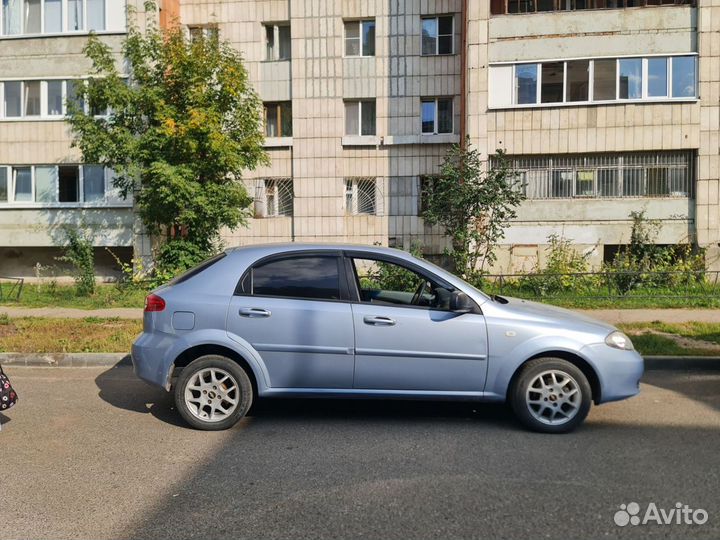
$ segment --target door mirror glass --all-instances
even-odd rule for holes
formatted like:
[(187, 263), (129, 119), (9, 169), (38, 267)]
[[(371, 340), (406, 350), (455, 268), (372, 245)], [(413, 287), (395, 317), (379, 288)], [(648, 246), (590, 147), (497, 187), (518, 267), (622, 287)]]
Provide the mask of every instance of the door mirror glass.
[(460, 291), (454, 291), (451, 296), (450, 301), (450, 310), (457, 313), (467, 313), (472, 312), (474, 307), (473, 302), (466, 294)]

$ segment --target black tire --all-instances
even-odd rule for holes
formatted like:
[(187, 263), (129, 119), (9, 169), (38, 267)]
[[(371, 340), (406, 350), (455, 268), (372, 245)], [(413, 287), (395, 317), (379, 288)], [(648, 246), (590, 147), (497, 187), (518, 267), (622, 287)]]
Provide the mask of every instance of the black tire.
[[(516, 416), (523, 425), (531, 430), (544, 433), (566, 433), (572, 431), (582, 423), (589, 412), (592, 401), (592, 394), (591, 387), (584, 373), (572, 363), (562, 359), (549, 357), (531, 360), (525, 364), (515, 381), (511, 389), (509, 398), (510, 404)], [(538, 392), (530, 393), (539, 401), (547, 402), (536, 406), (535, 415), (526, 399), (530, 385), (543, 373), (551, 370), (566, 375), (573, 380), (580, 395), (574, 403), (562, 405), (562, 388), (558, 391), (551, 391), (547, 399)], [(564, 420), (557, 416), (564, 413), (556, 413), (557, 423), (547, 423), (558, 408), (571, 411), (573, 405), (576, 411), (571, 418)], [(542, 416), (546, 421), (539, 420), (536, 415)], [(573, 387), (565, 385), (565, 389)], [(558, 389), (559, 385), (552, 388)]]
[[(195, 429), (213, 431), (228, 429), (237, 423), (247, 412), (252, 404), (253, 398), (253, 391), (252, 384), (248, 375), (238, 363), (226, 357), (212, 354), (199, 357), (183, 369), (178, 378), (175, 387), (174, 394), (176, 406), (180, 414), (187, 423)], [(211, 400), (212, 405), (208, 404), (203, 406), (198, 402), (196, 413), (192, 411), (185, 398), (187, 385), (201, 372), (213, 368), (224, 372), (232, 378), (229, 382), (234, 382), (237, 390), (230, 389), (230, 393), (224, 396), (221, 395), (228, 387), (227, 383), (216, 386), (220, 391), (219, 395), (212, 392), (213, 381), (208, 379), (210, 394), (203, 397), (205, 401)], [(218, 409), (217, 405), (223, 404), (229, 408), (231, 404), (225, 398), (238, 399), (235, 408), (225, 417), (218, 420), (210, 420), (210, 413), (214, 414)], [(200, 396), (203, 391), (191, 391), (192, 396)], [(205, 414), (209, 419), (200, 418), (199, 414)]]

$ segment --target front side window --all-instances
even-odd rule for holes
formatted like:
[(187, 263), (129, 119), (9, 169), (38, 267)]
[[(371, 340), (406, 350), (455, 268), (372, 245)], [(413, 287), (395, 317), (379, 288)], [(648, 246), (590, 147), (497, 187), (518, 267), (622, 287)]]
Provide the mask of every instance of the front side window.
[(281, 102), (279, 103), (271, 103), (265, 104), (265, 133), (266, 137), (292, 137), (292, 102)]
[(300, 256), (275, 260), (261, 264), (252, 269), (252, 294), (258, 296), (285, 297), (303, 299), (330, 300), (340, 300), (340, 276), (337, 256)]
[(448, 16), (436, 17), (422, 19), (422, 55), (444, 55), (453, 54), (453, 15)]
[(421, 121), (423, 134), (447, 134), (453, 132), (453, 102), (452, 98), (438, 98), (436, 99), (423, 99), (421, 102)]
[(433, 281), (404, 266), (391, 262), (379, 260), (355, 258), (353, 262), (361, 302), (365, 303), (390, 306), (412, 306), (443, 310), (449, 310), (451, 291), (439, 285)]
[(345, 135), (354, 135), (371, 136), (376, 134), (376, 104), (375, 100), (362, 100), (358, 101), (345, 101), (346, 125)]
[(375, 20), (364, 20), (362, 21), (349, 21), (345, 22), (345, 56), (375, 56)]

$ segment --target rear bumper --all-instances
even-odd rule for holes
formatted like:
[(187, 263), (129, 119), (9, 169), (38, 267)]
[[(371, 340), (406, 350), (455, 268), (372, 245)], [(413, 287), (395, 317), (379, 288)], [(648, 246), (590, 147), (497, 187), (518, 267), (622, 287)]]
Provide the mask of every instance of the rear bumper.
[(165, 353), (170, 349), (174, 341), (170, 336), (146, 333), (142, 333), (134, 342), (131, 349), (131, 354), (134, 372), (142, 380), (152, 385), (162, 387), (169, 391), (170, 368), (172, 365), (172, 361), (168, 362), (165, 357)]
[(603, 343), (586, 346), (581, 351), (584, 357), (590, 360), (598, 376), (601, 389), (600, 396), (597, 402), (602, 403), (621, 400), (631, 397), (639, 393), (639, 383), (644, 371), (644, 359), (635, 351), (626, 351), (612, 348)]

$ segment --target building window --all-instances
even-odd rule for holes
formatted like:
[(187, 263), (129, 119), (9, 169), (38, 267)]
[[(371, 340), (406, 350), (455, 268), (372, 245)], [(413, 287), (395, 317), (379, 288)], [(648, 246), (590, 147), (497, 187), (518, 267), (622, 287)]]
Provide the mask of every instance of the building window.
[(107, 27), (106, 23), (108, 2), (114, 2), (118, 0), (2, 0), (2, 7), (0, 14), (0, 36), (30, 35), (43, 33), (47, 34), (68, 32), (106, 31)]
[(591, 9), (616, 9), (630, 7), (641, 7), (663, 5), (696, 5), (696, 0), (564, 0), (560, 1), (552, 0), (490, 0), (491, 14), (495, 15), (510, 14), (519, 14), (554, 11), (584, 10)]
[(422, 134), (444, 134), (453, 133), (453, 98), (436, 98), (434, 99), (422, 99), (421, 104), (421, 112)]
[(288, 178), (267, 178), (260, 181), (256, 188), (255, 207), (255, 216), (259, 218), (286, 216), (293, 216), (293, 202), (294, 196), (292, 179)]
[[(683, 55), (682, 56), (633, 58), (591, 59), (514, 64), (511, 69), (503, 65), (490, 67), (490, 77), (495, 79), (495, 84), (490, 84), (491, 92), (497, 88), (491, 98), (492, 106), (606, 102), (622, 100), (695, 99), (697, 95), (697, 55)], [(512, 95), (504, 95), (503, 89), (512, 87)], [(514, 79), (511, 86), (508, 78)]]
[(369, 136), (376, 135), (376, 100), (359, 100), (357, 101), (345, 101), (346, 130), (345, 131), (346, 135), (358, 135)]
[(291, 39), (290, 24), (265, 24), (266, 61), (270, 61), (287, 60), (291, 59)]
[(265, 103), (265, 133), (266, 137), (292, 137), (292, 104), (289, 100), (288, 102), (270, 103)]
[(0, 94), (3, 98), (2, 107), (0, 107), (0, 119), (33, 118), (61, 119), (67, 112), (66, 101), (72, 102), (86, 113), (91, 113), (95, 116), (105, 116), (109, 114), (108, 108), (89, 107), (79, 95), (81, 86), (85, 84), (84, 80), (33, 80), (29, 81), (10, 81), (0, 82)]
[(345, 202), (345, 213), (348, 215), (358, 215), (362, 214), (377, 215), (377, 183), (375, 178), (345, 178), (346, 193)]
[(68, 203), (78, 204), (83, 203), (97, 204), (118, 201), (118, 194), (108, 188), (112, 183), (112, 171), (100, 165), (42, 165), (13, 167), (0, 164), (0, 203), (39, 203), (43, 204)]
[(645, 198), (668, 197), (693, 198), (694, 158), (692, 152), (658, 152), (652, 153), (595, 154), (581, 156), (521, 157), (510, 157), (511, 168), (518, 174), (515, 179), (528, 199), (561, 199), (578, 198), (641, 197)]
[(451, 15), (446, 16), (427, 18), (422, 18), (422, 55), (446, 55), (453, 54), (453, 25), (454, 17)]
[(375, 56), (375, 20), (363, 20), (359, 21), (345, 21), (345, 56)]
[(188, 27), (188, 31), (191, 41), (207, 40), (212, 41), (219, 39), (219, 31), (217, 26), (213, 25), (192, 25)]

